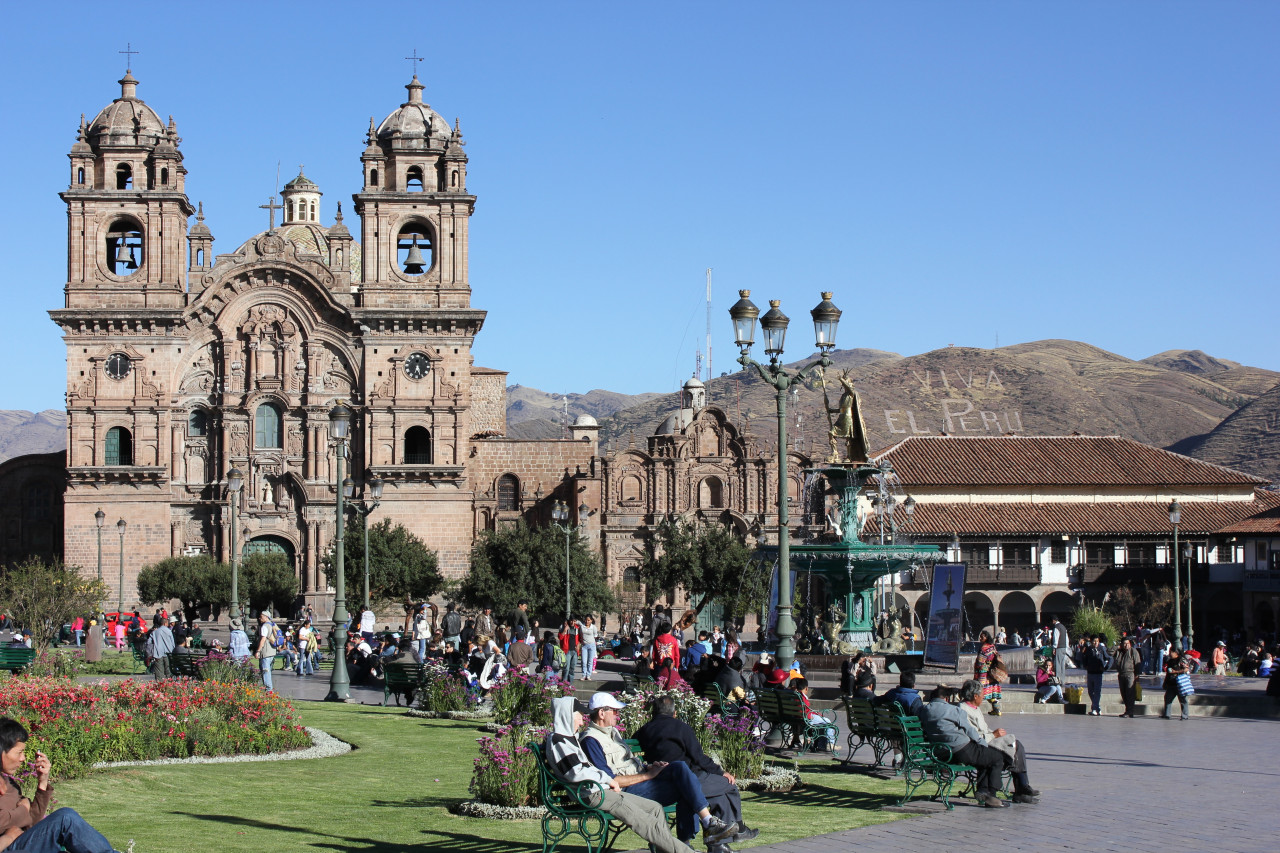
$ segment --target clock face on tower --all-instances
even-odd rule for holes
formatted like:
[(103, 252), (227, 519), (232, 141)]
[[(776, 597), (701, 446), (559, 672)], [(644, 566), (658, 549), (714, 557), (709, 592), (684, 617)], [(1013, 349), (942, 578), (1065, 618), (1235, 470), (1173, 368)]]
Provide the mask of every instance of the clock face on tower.
[(419, 352), (415, 352), (406, 358), (404, 364), (404, 372), (407, 377), (414, 380), (419, 380), (425, 377), (430, 371), (430, 362), (426, 355)]
[(131, 363), (127, 355), (120, 353), (114, 353), (107, 358), (105, 364), (105, 373), (112, 379), (119, 380), (123, 379), (130, 373)]

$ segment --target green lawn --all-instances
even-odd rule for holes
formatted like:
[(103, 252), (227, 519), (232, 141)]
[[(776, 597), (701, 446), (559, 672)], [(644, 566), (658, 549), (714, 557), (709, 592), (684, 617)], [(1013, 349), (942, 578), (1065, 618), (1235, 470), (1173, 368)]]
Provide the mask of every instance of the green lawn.
[[(408, 718), (398, 709), (298, 702), (303, 720), (357, 746), (353, 752), (333, 759), (112, 770), (57, 786), (57, 801), (77, 809), (122, 850), (131, 838), (137, 841), (136, 853), (199, 849), (211, 844), (220, 851), (374, 851), (378, 853), (500, 853), (542, 850), (538, 821), (498, 822), (449, 815), (446, 805), (466, 798), (478, 730), (476, 724)], [(802, 762), (805, 788), (788, 794), (745, 794), (745, 820), (763, 830), (755, 844), (770, 843), (899, 818), (879, 807), (902, 794), (902, 781), (884, 781), (841, 770), (831, 761)], [(629, 834), (620, 839), (618, 851), (643, 846), (641, 839)], [(567, 850), (584, 849), (571, 841)]]

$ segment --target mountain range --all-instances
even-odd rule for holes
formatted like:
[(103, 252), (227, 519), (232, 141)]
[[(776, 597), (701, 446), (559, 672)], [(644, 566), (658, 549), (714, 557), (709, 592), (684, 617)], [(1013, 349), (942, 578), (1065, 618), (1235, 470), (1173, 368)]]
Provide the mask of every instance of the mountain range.
[[(846, 373), (858, 390), (871, 447), (880, 448), (913, 434), (1000, 435), (1005, 433), (1055, 435), (1074, 433), (1123, 436), (1280, 482), (1280, 373), (1217, 358), (1197, 350), (1171, 350), (1136, 361), (1078, 341), (1048, 340), (990, 349), (948, 347), (913, 356), (868, 349), (838, 350), (831, 354), (832, 365), (821, 379), (814, 374), (794, 385), (787, 399), (789, 443), (804, 453), (826, 455), (827, 405), (836, 406), (841, 392), (839, 378)], [(559, 438), (578, 415), (589, 414), (601, 422), (601, 447), (645, 446), (645, 440), (679, 404), (678, 393), (623, 394), (606, 390), (559, 394), (513, 384), (508, 387), (508, 433), (515, 438)], [(707, 381), (708, 402), (723, 409), (739, 428), (750, 432), (763, 447), (776, 447), (776, 392), (752, 371), (740, 370)], [(20, 454), (48, 452), (65, 447), (65, 417), (61, 411), (0, 411), (0, 461)], [(787, 366), (794, 369), (816, 360), (816, 355)]]

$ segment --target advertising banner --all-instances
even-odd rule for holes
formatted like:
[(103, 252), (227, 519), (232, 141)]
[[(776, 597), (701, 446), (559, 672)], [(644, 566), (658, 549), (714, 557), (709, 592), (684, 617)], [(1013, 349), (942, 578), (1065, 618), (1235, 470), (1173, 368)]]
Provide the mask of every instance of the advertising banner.
[(930, 606), (924, 655), (924, 664), (950, 667), (954, 671), (958, 671), (961, 639), (963, 627), (962, 608), (966, 571), (966, 564), (937, 563), (934, 568), (930, 597)]

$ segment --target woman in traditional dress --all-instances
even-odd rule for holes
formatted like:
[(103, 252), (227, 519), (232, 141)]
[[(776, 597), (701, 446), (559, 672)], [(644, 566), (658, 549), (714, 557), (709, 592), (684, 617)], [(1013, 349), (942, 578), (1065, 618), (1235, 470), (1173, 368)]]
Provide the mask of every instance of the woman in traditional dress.
[(980, 648), (974, 663), (974, 678), (983, 685), (983, 698), (990, 703), (992, 716), (1001, 716), (1000, 704), (1001, 700), (1001, 688), (992, 671), (993, 665), (998, 656), (997, 650), (990, 632), (984, 629), (980, 634)]

